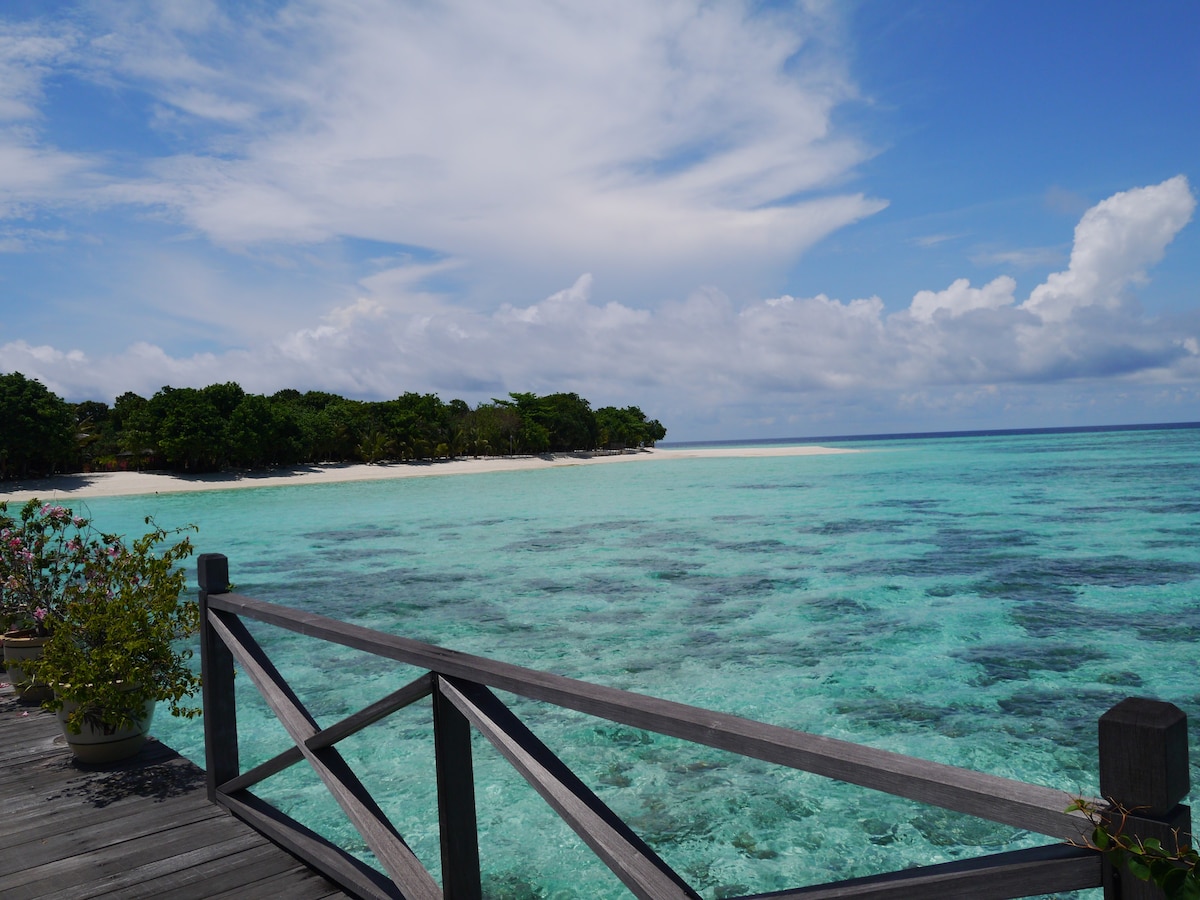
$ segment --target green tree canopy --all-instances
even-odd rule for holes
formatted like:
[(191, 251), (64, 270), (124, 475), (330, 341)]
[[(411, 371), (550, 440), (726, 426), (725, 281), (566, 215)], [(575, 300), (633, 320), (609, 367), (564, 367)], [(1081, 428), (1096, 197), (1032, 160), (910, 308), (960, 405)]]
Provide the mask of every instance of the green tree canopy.
[(595, 412), (599, 430), (599, 445), (615, 449), (629, 447), (651, 446), (666, 436), (666, 430), (658, 420), (648, 420), (640, 408), (633, 406), (622, 409), (611, 407), (603, 407)]
[(164, 387), (150, 399), (148, 410), (153, 421), (153, 437), (156, 448), (163, 460), (174, 467), (199, 472), (216, 470), (227, 458), (226, 419), (213, 401), (214, 394), (220, 402), (225, 402), (229, 396), (220, 392), (210, 393), (206, 390)]
[(247, 393), (233, 381), (196, 389), (165, 386), (148, 399), (129, 391), (116, 398), (111, 408), (98, 400), (67, 404), (39, 383), (14, 373), (0, 376), (0, 412), (5, 426), (0, 433), (0, 478), (42, 475), (81, 466), (108, 468), (149, 465), (196, 472), (211, 471), (225, 467), (256, 468), (303, 463), (416, 459), (590, 450), (602, 446), (646, 446), (666, 435), (658, 420), (648, 420), (638, 407), (592, 409), (588, 401), (575, 393), (563, 392), (542, 396), (529, 392), (512, 392), (507, 399), (482, 403), (473, 409), (460, 398), (445, 403), (434, 393), (405, 392), (393, 400), (374, 402), (352, 400), (327, 392), (285, 389), (268, 396)]
[(7, 477), (28, 477), (47, 476), (60, 471), (71, 462), (76, 446), (76, 426), (73, 408), (35, 379), (29, 379), (19, 372), (0, 376), (0, 473)]

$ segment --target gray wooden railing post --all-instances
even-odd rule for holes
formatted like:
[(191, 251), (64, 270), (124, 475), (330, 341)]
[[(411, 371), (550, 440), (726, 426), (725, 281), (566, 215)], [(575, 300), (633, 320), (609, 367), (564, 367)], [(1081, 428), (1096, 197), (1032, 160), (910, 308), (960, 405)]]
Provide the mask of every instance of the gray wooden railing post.
[(217, 802), (217, 786), (239, 775), (239, 764), (233, 658), (232, 654), (208, 623), (208, 599), (210, 595), (229, 593), (228, 559), (220, 553), (205, 553), (197, 557), (201, 627), (200, 633), (203, 711), (205, 733), (206, 775), (209, 802)]
[[(1190, 807), (1180, 804), (1190, 789), (1186, 714), (1173, 704), (1144, 698), (1128, 698), (1110, 709), (1099, 719), (1099, 767), (1101, 795), (1115, 806), (1130, 813), (1125, 820), (1124, 832), (1142, 838), (1157, 838), (1167, 848), (1174, 849), (1176, 836), (1191, 833)], [(1160, 889), (1131, 875), (1128, 871), (1113, 869), (1106, 861), (1104, 869), (1104, 900), (1155, 900), (1164, 896)]]
[(471, 741), (471, 727), (467, 719), (440, 691), (440, 679), (435, 679), (435, 688), (432, 695), (441, 847), (441, 862), (444, 900), (478, 900), (482, 897)]

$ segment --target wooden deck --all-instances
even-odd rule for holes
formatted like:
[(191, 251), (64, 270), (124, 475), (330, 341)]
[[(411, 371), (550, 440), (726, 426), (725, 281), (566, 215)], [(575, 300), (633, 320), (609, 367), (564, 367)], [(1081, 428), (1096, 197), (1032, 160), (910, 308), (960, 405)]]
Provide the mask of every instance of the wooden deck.
[(132, 761), (104, 768), (78, 766), (63, 741), (55, 715), (19, 704), (8, 685), (0, 688), (0, 896), (7, 900), (31, 898), (149, 897), (192, 898), (286, 898), (292, 900), (345, 897), (349, 895), (207, 799), (204, 771), (153, 739)]

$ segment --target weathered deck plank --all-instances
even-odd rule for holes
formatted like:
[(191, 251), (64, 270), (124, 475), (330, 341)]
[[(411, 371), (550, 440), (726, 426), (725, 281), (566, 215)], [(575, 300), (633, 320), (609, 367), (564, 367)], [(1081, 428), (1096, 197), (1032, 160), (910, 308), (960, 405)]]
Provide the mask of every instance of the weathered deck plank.
[(7, 900), (39, 900), (98, 897), (251, 898), (283, 897), (307, 900), (350, 896), (215, 804), (208, 803), (203, 771), (153, 739), (132, 761), (112, 767), (87, 767), (76, 764), (65, 746), (53, 715), (19, 704), (8, 686), (0, 687), (0, 895)]

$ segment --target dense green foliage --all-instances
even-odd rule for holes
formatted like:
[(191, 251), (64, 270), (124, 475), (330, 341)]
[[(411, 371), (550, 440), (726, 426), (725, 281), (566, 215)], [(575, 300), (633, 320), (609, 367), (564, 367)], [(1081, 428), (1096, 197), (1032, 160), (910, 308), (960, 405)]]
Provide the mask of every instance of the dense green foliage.
[(15, 372), (0, 377), (0, 478), (32, 477), (72, 471), (160, 468), (201, 473), (228, 468), (252, 469), (322, 462), (375, 462), (650, 447), (667, 434), (658, 420), (648, 420), (639, 407), (592, 409), (588, 401), (571, 392), (550, 394), (515, 393), (472, 408), (461, 399), (445, 403), (434, 394), (405, 393), (394, 400), (374, 402), (351, 400), (326, 392), (286, 390), (267, 396), (246, 393), (237, 383), (214, 384), (201, 389), (164, 387), (148, 399), (130, 392), (117, 397), (111, 407), (98, 401), (69, 404), (35, 381)]
[(200, 684), (188, 661), (193, 652), (178, 643), (199, 629), (198, 602), (185, 593), (187, 574), (180, 564), (193, 552), (187, 533), (193, 526), (167, 531), (146, 518), (151, 530), (133, 542), (95, 530), (90, 520), (66, 508), (32, 500), (27, 502), (14, 518), (0, 502), (0, 622), (9, 622), (45, 638), (40, 658), (23, 661), (22, 670), (33, 682), (53, 686), (53, 696), (42, 705), (50, 709), (68, 708), (67, 726), (76, 734), (85, 720), (120, 728), (132, 723), (143, 712), (148, 701), (169, 701), (173, 715), (197, 716), (200, 709), (185, 704)]
[(35, 380), (28, 379), (19, 373), (0, 376), (0, 477), (33, 477), (49, 475), (70, 465), (75, 443), (72, 407)]

